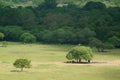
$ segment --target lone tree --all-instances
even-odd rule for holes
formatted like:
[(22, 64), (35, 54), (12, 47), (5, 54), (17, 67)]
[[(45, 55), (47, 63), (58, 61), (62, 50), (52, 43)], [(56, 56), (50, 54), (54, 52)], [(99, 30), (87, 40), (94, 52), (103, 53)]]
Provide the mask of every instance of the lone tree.
[(92, 51), (90, 47), (81, 46), (77, 46), (73, 48), (72, 48), (66, 56), (67, 59), (70, 60), (75, 60), (77, 62), (81, 62), (82, 59), (88, 61), (89, 64), (93, 57)]
[(23, 68), (30, 68), (31, 66), (31, 61), (26, 59), (18, 59), (12, 64), (17, 68), (21, 68), (21, 71), (23, 71)]
[(25, 43), (32, 43), (36, 42), (36, 37), (30, 33), (24, 33), (20, 36), (20, 40)]

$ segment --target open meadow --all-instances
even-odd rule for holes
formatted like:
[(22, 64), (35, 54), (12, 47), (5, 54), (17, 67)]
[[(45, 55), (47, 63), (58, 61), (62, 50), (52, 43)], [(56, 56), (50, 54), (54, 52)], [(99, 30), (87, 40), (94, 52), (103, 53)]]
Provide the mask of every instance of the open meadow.
[[(120, 80), (120, 49), (116, 49), (108, 51), (109, 52), (99, 53), (95, 51), (94, 52), (94, 58), (91, 64), (72, 64), (64, 63), (67, 61), (66, 56), (66, 55), (68, 52), (74, 45), (60, 45), (34, 44), (30, 44), (12, 43), (8, 43), (10, 44), (6, 47), (0, 47), (0, 80)], [(32, 67), (29, 69), (24, 69), (24, 72), (19, 72), (19, 69), (18, 69), (13, 66), (13, 62), (19, 58), (26, 58), (30, 60), (31, 60)]]

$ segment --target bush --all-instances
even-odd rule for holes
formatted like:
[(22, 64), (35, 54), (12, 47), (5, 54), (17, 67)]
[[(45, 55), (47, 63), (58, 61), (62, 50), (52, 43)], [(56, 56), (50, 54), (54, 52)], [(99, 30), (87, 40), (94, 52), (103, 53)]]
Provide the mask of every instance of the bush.
[(25, 43), (32, 43), (36, 42), (36, 37), (30, 33), (24, 33), (20, 36), (20, 40)]

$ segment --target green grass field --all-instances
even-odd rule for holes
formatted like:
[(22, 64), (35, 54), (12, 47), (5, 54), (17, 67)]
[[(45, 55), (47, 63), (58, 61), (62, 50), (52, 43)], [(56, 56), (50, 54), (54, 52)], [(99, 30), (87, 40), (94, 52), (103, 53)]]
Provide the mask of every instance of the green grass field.
[[(94, 57), (93, 62), (97, 61), (100, 62), (110, 62), (110, 61), (112, 62), (107, 65), (106, 64), (108, 63), (104, 63), (90, 64), (69, 64), (63, 63), (68, 60), (64, 57), (67, 53), (74, 45), (55, 45), (37, 44), (25, 44), (25, 45), (18, 43), (8, 43), (10, 44), (6, 47), (0, 47), (0, 80), (120, 80), (120, 63), (119, 65), (120, 57), (120, 49), (115, 49), (108, 52), (102, 53), (100, 53), (94, 52)], [(24, 72), (19, 72), (18, 73), (19, 69), (14, 68), (12, 64), (17, 58), (26, 58), (31, 60), (32, 62), (32, 67), (29, 69), (25, 69)]]

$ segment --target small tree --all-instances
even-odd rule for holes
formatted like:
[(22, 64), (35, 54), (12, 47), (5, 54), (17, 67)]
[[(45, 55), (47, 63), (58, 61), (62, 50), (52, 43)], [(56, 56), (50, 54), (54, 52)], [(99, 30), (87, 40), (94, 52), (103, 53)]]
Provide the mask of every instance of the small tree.
[(77, 62), (81, 62), (81, 59), (87, 60), (90, 64), (90, 60), (91, 61), (93, 57), (91, 48), (83, 46), (77, 46), (73, 48), (72, 48), (66, 56), (67, 59), (70, 60), (76, 60)]
[(20, 36), (20, 40), (25, 43), (32, 43), (36, 42), (36, 37), (30, 33), (24, 33)]
[(31, 66), (31, 61), (26, 59), (18, 59), (12, 64), (17, 68), (21, 68), (21, 71), (23, 71), (23, 68), (30, 68)]
[(3, 40), (4, 36), (5, 38), (4, 34), (0, 32), (0, 40)]

